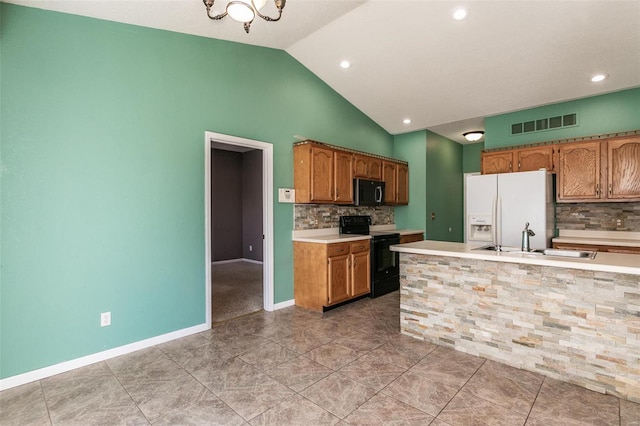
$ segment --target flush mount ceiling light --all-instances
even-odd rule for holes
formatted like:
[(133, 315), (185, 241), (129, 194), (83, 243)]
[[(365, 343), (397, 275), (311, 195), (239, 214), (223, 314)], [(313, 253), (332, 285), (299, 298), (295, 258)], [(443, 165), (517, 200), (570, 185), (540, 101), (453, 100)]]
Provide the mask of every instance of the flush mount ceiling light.
[(245, 32), (249, 34), (250, 26), (256, 15), (266, 21), (271, 22), (277, 21), (281, 18), (282, 12), (285, 6), (286, 0), (273, 0), (278, 11), (278, 16), (274, 18), (261, 14), (260, 10), (265, 4), (267, 0), (229, 0), (226, 5), (225, 12), (217, 15), (212, 14), (211, 10), (216, 0), (202, 0), (206, 8), (208, 17), (213, 20), (220, 20), (228, 15), (233, 19), (244, 24)]
[(344, 69), (347, 69), (351, 67), (351, 63), (347, 60), (344, 60), (340, 62), (340, 67)]
[(596, 74), (591, 77), (590, 81), (595, 83), (596, 82), (600, 82), (608, 78), (608, 74), (604, 73), (598, 73), (600, 74)]
[(484, 131), (471, 131), (469, 132), (463, 133), (463, 135), (466, 139), (466, 140), (471, 142), (475, 142), (479, 140), (483, 137), (484, 133)]
[(403, 123), (405, 124), (409, 124), (411, 123), (411, 119), (409, 118), (405, 118), (404, 120), (403, 118)]
[(468, 10), (464, 8), (458, 8), (454, 10), (452, 14), (453, 19), (458, 20), (462, 20), (466, 18), (468, 14)]

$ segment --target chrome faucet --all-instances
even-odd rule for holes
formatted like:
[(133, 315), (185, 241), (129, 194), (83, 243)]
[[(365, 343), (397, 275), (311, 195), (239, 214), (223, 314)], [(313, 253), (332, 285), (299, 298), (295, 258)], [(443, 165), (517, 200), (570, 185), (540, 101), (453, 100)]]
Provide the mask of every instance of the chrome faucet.
[(527, 252), (531, 251), (530, 241), (530, 237), (535, 235), (534, 231), (529, 229), (529, 222), (527, 222), (526, 221), (524, 230), (522, 231), (522, 235), (521, 250)]

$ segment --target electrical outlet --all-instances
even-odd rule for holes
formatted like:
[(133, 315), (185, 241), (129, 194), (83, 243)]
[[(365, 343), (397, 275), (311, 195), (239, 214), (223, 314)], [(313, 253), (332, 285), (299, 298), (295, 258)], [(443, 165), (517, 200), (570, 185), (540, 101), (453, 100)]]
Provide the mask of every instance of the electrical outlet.
[(252, 252), (253, 250), (253, 246), (251, 245), (249, 245), (249, 251)]
[(103, 312), (102, 314), (101, 312), (100, 321), (101, 327), (108, 326), (111, 324), (111, 312)]
[(614, 223), (617, 228), (621, 228), (624, 227), (624, 222), (622, 218), (619, 218), (615, 219)]

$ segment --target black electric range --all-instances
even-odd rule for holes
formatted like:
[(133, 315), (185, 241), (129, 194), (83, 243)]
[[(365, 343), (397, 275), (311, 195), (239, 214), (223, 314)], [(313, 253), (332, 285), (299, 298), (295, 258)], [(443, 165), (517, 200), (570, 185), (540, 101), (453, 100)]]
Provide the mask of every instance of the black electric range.
[(399, 289), (399, 253), (390, 251), (390, 246), (400, 242), (400, 234), (392, 231), (370, 231), (371, 217), (367, 215), (352, 215), (350, 216), (340, 216), (339, 231), (342, 234), (346, 234), (367, 235), (371, 236), (371, 290), (370, 297), (374, 298)]

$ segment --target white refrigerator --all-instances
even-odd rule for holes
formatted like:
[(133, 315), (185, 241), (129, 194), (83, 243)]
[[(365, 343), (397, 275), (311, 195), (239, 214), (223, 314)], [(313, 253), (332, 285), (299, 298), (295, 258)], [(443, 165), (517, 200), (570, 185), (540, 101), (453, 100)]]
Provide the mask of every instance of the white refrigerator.
[(530, 249), (549, 248), (554, 234), (555, 222), (552, 175), (544, 170), (537, 171), (479, 175), (466, 175), (465, 180), (465, 242), (477, 245), (495, 244), (506, 247), (521, 247), (522, 233), (527, 222), (535, 235), (530, 237)]

